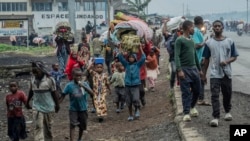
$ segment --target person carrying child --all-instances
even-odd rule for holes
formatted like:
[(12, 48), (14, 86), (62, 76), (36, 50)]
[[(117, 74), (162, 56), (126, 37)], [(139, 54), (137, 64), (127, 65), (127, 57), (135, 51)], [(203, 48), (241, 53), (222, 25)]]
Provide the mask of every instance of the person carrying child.
[[(90, 58), (90, 47), (88, 42), (87, 44), (87, 37), (82, 37), (82, 43), (79, 43), (77, 52), (78, 56), (77, 55), (77, 60), (81, 62), (85, 62), (85, 64), (87, 64)], [(82, 70), (84, 70), (83, 67)]]
[(120, 54), (118, 56), (120, 61), (125, 68), (125, 84), (126, 100), (127, 106), (128, 104), (129, 114), (128, 121), (133, 121), (134, 119), (132, 112), (133, 108), (132, 105), (134, 105), (135, 111), (135, 118), (139, 118), (140, 116), (140, 110), (139, 112), (140, 106), (140, 93), (139, 91), (141, 83), (140, 74), (140, 69), (145, 62), (146, 57), (143, 51), (142, 46), (140, 46), (140, 50), (142, 54), (140, 59), (137, 62), (137, 58), (136, 54), (129, 54), (128, 56), (128, 60), (125, 59), (122, 53), (118, 53)]
[(154, 92), (155, 90), (155, 81), (157, 78), (157, 76), (159, 73), (157, 59), (158, 55), (160, 52), (160, 51), (157, 47), (153, 47), (155, 48), (152, 48), (150, 53), (147, 57), (146, 62), (147, 73), (147, 77), (149, 84), (150, 91)]
[(117, 109), (116, 108), (116, 113), (120, 113), (120, 109), (121, 111), (124, 107), (125, 101), (125, 80), (124, 82), (125, 76), (124, 67), (119, 61), (117, 64), (116, 62), (116, 67), (117, 71), (115, 72), (114, 73), (111, 78), (110, 83), (114, 85), (115, 89), (115, 94), (116, 94), (114, 103), (116, 103)]
[(93, 95), (93, 93), (88, 84), (86, 81), (82, 82), (82, 74), (83, 74), (80, 68), (74, 68), (72, 71), (73, 80), (67, 83), (62, 94), (62, 95), (59, 100), (60, 104), (63, 101), (66, 95), (69, 95), (70, 101), (69, 111), (70, 127), (70, 141), (73, 141), (75, 137), (75, 127), (78, 126), (79, 128), (79, 132), (78, 141), (82, 141), (81, 140), (83, 133), (83, 131), (87, 129), (87, 125), (88, 111), (87, 113), (88, 107), (88, 103), (87, 99), (89, 94), (92, 95)]
[(92, 68), (93, 64), (90, 64), (88, 68), (89, 73), (92, 75), (93, 83), (93, 99), (96, 111), (99, 121), (99, 122), (103, 122), (103, 117), (106, 116), (107, 116), (107, 110), (106, 99), (106, 95), (111, 92), (109, 78), (107, 74), (103, 72), (104, 68), (103, 63), (104, 63), (104, 59), (102, 57), (102, 62), (97, 62), (95, 59), (94, 66), (94, 71)]
[(9, 86), (11, 93), (6, 96), (5, 101), (6, 99), (7, 113), (8, 131), (8, 135), (11, 140), (12, 141), (19, 141), (19, 139), (23, 139), (27, 138), (26, 128), (25, 119), (22, 110), (22, 103), (25, 104), (26, 104), (27, 100), (27, 96), (26, 95), (23, 91), (19, 90), (18, 89), (18, 82), (13, 80), (14, 81), (10, 81)]

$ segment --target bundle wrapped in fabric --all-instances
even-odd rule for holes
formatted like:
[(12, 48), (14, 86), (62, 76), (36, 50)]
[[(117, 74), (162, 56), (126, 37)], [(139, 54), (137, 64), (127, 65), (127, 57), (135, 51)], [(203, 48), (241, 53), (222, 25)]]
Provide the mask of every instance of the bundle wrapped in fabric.
[(185, 21), (184, 17), (180, 16), (176, 17), (171, 18), (169, 22), (167, 22), (167, 27), (168, 31), (172, 32), (170, 31), (177, 29), (181, 23)]
[(140, 37), (136, 35), (128, 34), (123, 36), (122, 35), (121, 47), (122, 47), (124, 51), (135, 53), (137, 53), (139, 51), (140, 43)]
[(55, 31), (56, 35), (61, 37), (66, 40), (71, 41), (73, 40), (74, 36), (72, 32), (71, 33), (71, 28), (69, 23), (64, 21), (62, 21), (58, 23), (57, 24), (55, 28)]

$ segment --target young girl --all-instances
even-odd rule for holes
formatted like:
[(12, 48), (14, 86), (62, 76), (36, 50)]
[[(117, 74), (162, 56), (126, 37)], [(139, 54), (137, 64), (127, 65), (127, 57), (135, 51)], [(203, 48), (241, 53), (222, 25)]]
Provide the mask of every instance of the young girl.
[(7, 113), (8, 123), (8, 136), (10, 137), (11, 141), (19, 141), (19, 139), (23, 139), (27, 138), (26, 129), (25, 119), (22, 110), (22, 103), (25, 104), (26, 104), (27, 100), (26, 94), (22, 91), (18, 90), (18, 83), (15, 81), (10, 81), (9, 86), (11, 93), (6, 96)]
[(158, 67), (157, 56), (158, 56), (160, 51), (159, 50), (157, 47), (153, 47), (155, 48), (152, 48), (150, 53), (147, 57), (146, 62), (147, 73), (147, 77), (149, 84), (150, 91), (154, 92), (155, 90), (155, 81), (157, 77), (157, 76), (159, 73)]
[(99, 122), (103, 122), (103, 117), (107, 115), (106, 97), (107, 94), (110, 93), (110, 85), (108, 75), (105, 73), (103, 71), (104, 68), (103, 63), (96, 63), (95, 61), (94, 66), (94, 70), (91, 69), (92, 65), (93, 64), (89, 65), (88, 70), (91, 75), (92, 75), (93, 79), (93, 99), (96, 110), (97, 115), (99, 119)]
[(67, 74), (69, 80), (71, 81), (73, 79), (72, 74), (73, 67), (74, 68), (81, 68), (84, 64), (86, 62), (78, 60), (78, 56), (76, 51), (72, 51), (72, 53), (71, 53), (67, 63), (66, 69), (65, 73)]
[(120, 110), (124, 108), (125, 100), (125, 77), (124, 66), (119, 62), (117, 63), (116, 64), (117, 71), (113, 74), (111, 79), (110, 81), (111, 85), (113, 82), (115, 89), (115, 93), (116, 95), (114, 103), (116, 103), (117, 107), (116, 112), (119, 113), (120, 113)]

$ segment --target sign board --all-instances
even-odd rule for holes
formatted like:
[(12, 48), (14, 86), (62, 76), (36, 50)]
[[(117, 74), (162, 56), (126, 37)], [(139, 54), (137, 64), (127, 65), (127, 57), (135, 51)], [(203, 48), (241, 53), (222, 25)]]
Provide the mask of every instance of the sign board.
[(1, 20), (0, 23), (0, 37), (7, 36), (15, 35), (16, 36), (28, 36), (28, 21), (26, 20)]

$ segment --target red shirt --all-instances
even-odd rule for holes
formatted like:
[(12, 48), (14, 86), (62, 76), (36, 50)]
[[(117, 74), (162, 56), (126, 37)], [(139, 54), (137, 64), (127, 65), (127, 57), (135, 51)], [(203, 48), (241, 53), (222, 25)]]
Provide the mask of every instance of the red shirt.
[(21, 117), (23, 116), (22, 107), (22, 103), (26, 104), (27, 100), (27, 98), (26, 94), (22, 91), (18, 90), (15, 94), (8, 94), (6, 97), (7, 113), (7, 117)]
[[(140, 69), (140, 78), (141, 80), (145, 80), (147, 75), (146, 72), (146, 68), (144, 64)], [(152, 43), (150, 42), (149, 42), (145, 44), (145, 48), (143, 50), (146, 56), (148, 56), (150, 52), (152, 47)], [(139, 60), (141, 58), (142, 54), (140, 51), (137, 53), (137, 59)]]

